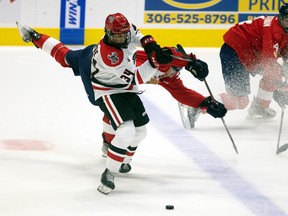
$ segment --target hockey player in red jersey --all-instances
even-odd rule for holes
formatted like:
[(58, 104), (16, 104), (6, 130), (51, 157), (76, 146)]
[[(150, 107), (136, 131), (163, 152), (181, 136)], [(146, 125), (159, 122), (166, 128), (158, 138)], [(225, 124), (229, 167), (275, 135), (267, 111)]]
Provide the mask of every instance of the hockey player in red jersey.
[[(131, 167), (129, 163), (131, 158), (136, 150), (138, 145), (146, 137), (146, 125), (149, 120), (148, 116), (138, 94), (138, 85), (147, 82), (154, 76), (157, 71), (164, 73), (168, 72), (171, 65), (178, 67), (185, 67), (188, 71), (192, 72), (195, 77), (203, 80), (208, 74), (208, 68), (203, 68), (204, 62), (195, 59), (191, 62), (174, 59), (170, 55), (184, 56), (174, 49), (161, 48), (150, 35), (143, 36), (137, 28), (127, 20), (123, 14), (117, 13), (108, 15), (105, 22), (105, 34), (98, 44), (93, 44), (82, 49), (78, 50), (71, 50), (59, 41), (47, 35), (39, 33), (27, 26), (18, 25), (19, 31), (22, 38), (25, 42), (33, 42), (36, 47), (40, 48), (49, 54), (64, 67), (71, 67), (75, 76), (81, 76), (82, 81), (86, 92), (91, 103), (99, 107), (107, 117), (112, 126), (115, 131), (115, 136), (109, 147), (107, 155), (106, 167), (101, 177), (101, 183), (98, 189), (101, 193), (106, 194), (110, 193), (115, 187), (114, 178), (117, 173), (130, 171)], [(204, 97), (199, 105), (207, 110), (207, 112), (216, 117), (223, 117), (226, 113), (226, 109), (221, 103), (216, 108), (214, 103), (211, 103), (211, 98)], [(134, 60), (137, 46), (143, 47), (148, 60), (137, 66)]]
[[(239, 23), (229, 29), (223, 36), (224, 42), (220, 50), (220, 56), (222, 68), (222, 73), (225, 84), (226, 92), (216, 96), (217, 99), (223, 103), (228, 110), (244, 109), (249, 105), (250, 83), (250, 77), (258, 75), (262, 76), (259, 85), (257, 94), (254, 98), (248, 110), (248, 119), (260, 118), (269, 119), (276, 117), (276, 111), (269, 107), (273, 98), (273, 94), (277, 91), (277, 95), (282, 94), (287, 95), (287, 85), (283, 84), (283, 77), (287, 76), (288, 42), (288, 4), (283, 4), (279, 10), (279, 15), (275, 16), (260, 16), (255, 19)], [(279, 63), (279, 58), (283, 60), (283, 65)], [(278, 98), (286, 98), (284, 97), (275, 97)]]
[(248, 93), (250, 95), (250, 76), (254, 76), (258, 74), (262, 76), (259, 85), (257, 94), (254, 98), (248, 111), (249, 117), (254, 118), (254, 117), (271, 118), (275, 117), (276, 112), (272, 109), (269, 106), (273, 98), (273, 92), (277, 90), (281, 85), (283, 76), (282, 67), (278, 62), (278, 58), (283, 58), (285, 65), (288, 55), (288, 4), (284, 4), (279, 10), (279, 16), (261, 16), (253, 20), (240, 23), (229, 29), (223, 37), (225, 42), (220, 50), (220, 54), (223, 76), (227, 93), (220, 94), (221, 101), (223, 102), (228, 110), (241, 109), (246, 108), (249, 103)]

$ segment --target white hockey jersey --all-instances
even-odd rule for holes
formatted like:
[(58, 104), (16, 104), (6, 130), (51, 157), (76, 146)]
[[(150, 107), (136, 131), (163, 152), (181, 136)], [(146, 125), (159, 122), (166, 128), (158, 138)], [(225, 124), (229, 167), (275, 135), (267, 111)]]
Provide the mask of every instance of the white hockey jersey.
[(137, 67), (135, 63), (135, 58), (137, 46), (141, 46), (140, 39), (144, 36), (134, 27), (136, 26), (131, 25), (131, 41), (127, 49), (119, 49), (115, 47), (108, 45), (104, 43), (103, 38), (93, 49), (93, 54), (91, 62), (91, 75), (92, 87), (94, 91), (95, 100), (104, 95), (109, 95), (117, 93), (130, 92), (137, 92), (140, 90), (138, 88), (139, 82), (142, 83), (148, 81), (155, 73), (157, 69), (153, 68), (148, 61), (144, 62), (141, 66)]

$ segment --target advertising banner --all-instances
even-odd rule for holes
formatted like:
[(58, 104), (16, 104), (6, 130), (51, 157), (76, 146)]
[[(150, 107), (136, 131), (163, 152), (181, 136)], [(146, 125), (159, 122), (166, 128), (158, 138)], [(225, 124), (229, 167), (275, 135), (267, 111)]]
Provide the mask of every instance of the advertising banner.
[(61, 0), (61, 5), (60, 26), (60, 39), (63, 43), (68, 44), (83, 44), (84, 42), (85, 14), (85, 0)]
[(283, 0), (193, 0), (195, 1), (187, 0), (145, 0), (145, 4), (144, 23), (149, 24), (204, 24), (208, 24), (217, 26), (225, 24), (229, 25), (233, 25), (239, 22), (254, 18), (254, 17), (262, 15), (274, 15), (278, 13), (278, 10), (285, 1)]

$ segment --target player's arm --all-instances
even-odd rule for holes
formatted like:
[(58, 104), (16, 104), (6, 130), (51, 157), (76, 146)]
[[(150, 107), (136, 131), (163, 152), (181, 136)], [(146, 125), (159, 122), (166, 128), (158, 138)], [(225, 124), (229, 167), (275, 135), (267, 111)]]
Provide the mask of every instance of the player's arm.
[(200, 108), (205, 111), (212, 116), (216, 118), (219, 118), (224, 117), (227, 112), (227, 110), (223, 104), (217, 101), (213, 101), (211, 97), (205, 97), (201, 94), (184, 86), (183, 82), (178, 78), (177, 77), (173, 77), (171, 78), (165, 78), (165, 82), (160, 82), (159, 84), (167, 90), (176, 100), (182, 104), (196, 108)]
[(28, 26), (23, 26), (18, 23), (17, 22), (18, 29), (21, 36), (24, 42), (29, 43), (27, 42), (32, 42), (37, 48), (41, 48), (44, 51), (49, 54), (59, 63), (64, 67), (70, 67), (65, 58), (66, 54), (71, 50), (65, 46), (59, 41), (47, 35), (38, 33), (38, 32)]
[(193, 76), (201, 81), (202, 81), (208, 76), (209, 72), (208, 66), (207, 63), (199, 59), (197, 59), (196, 55), (195, 55), (191, 53), (189, 57), (190, 57), (190, 60), (188, 62), (187, 60), (183, 54), (177, 50), (177, 48), (169, 47), (163, 48), (163, 49), (166, 53), (166, 55), (172, 55), (180, 58), (173, 58), (171, 62), (169, 64), (170, 66), (179, 67), (183, 67), (193, 75)]

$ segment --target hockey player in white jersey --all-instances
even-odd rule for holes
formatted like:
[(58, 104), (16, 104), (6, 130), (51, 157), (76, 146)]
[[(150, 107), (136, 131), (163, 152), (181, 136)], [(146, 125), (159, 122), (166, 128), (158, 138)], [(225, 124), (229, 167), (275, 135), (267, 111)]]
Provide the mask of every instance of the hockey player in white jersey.
[[(115, 136), (109, 147), (107, 155), (106, 167), (101, 177), (101, 183), (97, 190), (104, 194), (108, 194), (115, 189), (114, 179), (115, 175), (123, 169), (129, 169), (129, 162), (138, 145), (146, 137), (146, 124), (150, 121), (141, 100), (138, 95), (138, 84), (148, 82), (157, 70), (165, 72), (168, 64), (174, 61), (170, 54), (172, 54), (170, 49), (161, 48), (150, 35), (144, 36), (140, 32), (134, 25), (129, 23), (125, 16), (119, 13), (108, 15), (105, 22), (105, 34), (99, 43), (91, 45), (79, 50), (71, 50), (59, 41), (47, 35), (38, 33), (34, 30), (27, 26), (18, 25), (19, 31), (22, 38), (25, 42), (33, 42), (35, 46), (50, 54), (59, 63), (64, 67), (69, 67), (73, 69), (74, 75), (81, 76), (82, 81), (89, 99), (92, 104), (98, 106), (108, 118), (115, 132)], [(143, 47), (149, 59), (139, 66), (135, 66), (135, 55), (137, 46)], [(186, 67), (192, 71), (194, 66), (190, 63), (186, 61), (182, 62), (177, 61), (175, 66)], [(217, 115), (225, 115), (226, 109), (217, 111)], [(202, 74), (199, 72), (198, 76), (204, 78), (208, 75), (208, 71)]]
[[(111, 123), (116, 132), (115, 137), (108, 151), (106, 167), (101, 177), (101, 183), (98, 189), (102, 194), (107, 194), (115, 188), (114, 178), (121, 168), (121, 165), (125, 164), (126, 151), (130, 149), (133, 151), (146, 136), (146, 124), (150, 121), (138, 93), (138, 86), (139, 82), (146, 82), (152, 77), (161, 63), (167, 63), (171, 61), (171, 57), (162, 54), (162, 50), (159, 45), (155, 42), (152, 36), (148, 36), (144, 37), (136, 27), (129, 23), (125, 16), (119, 13), (108, 15), (105, 22), (105, 34), (98, 44), (94, 44), (80, 50), (71, 50), (59, 41), (47, 35), (38, 33), (34, 30), (27, 26), (18, 26), (23, 40), (27, 42), (31, 41), (38, 47), (51, 55), (64, 67), (71, 67), (75, 75), (80, 75), (90, 102), (95, 105), (99, 106), (102, 111), (108, 116)], [(136, 51), (136, 46), (142, 46), (150, 54), (150, 59), (137, 68), (134, 61), (134, 55)]]

